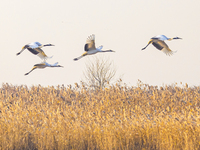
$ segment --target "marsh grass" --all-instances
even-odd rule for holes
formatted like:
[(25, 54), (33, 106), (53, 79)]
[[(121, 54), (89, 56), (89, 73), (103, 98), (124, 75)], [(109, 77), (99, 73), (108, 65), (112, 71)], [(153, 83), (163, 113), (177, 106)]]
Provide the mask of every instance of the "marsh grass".
[(145, 85), (141, 83), (136, 87), (129, 87), (120, 83), (98, 91), (88, 89), (84, 85), (68, 86), (47, 87), (37, 86), (33, 86), (29, 88), (26, 86), (15, 86), (4, 83), (0, 89), (0, 149), (13, 149), (17, 150), (26, 149), (71, 149), (84, 150), (88, 149), (95, 150), (103, 150), (107, 149), (116, 150), (122, 149), (126, 150), (131, 149), (146, 150), (172, 150), (176, 149), (185, 150), (193, 149), (200, 150), (200, 87), (179, 87), (174, 85), (170, 86), (164, 86), (159, 88), (154, 86)]

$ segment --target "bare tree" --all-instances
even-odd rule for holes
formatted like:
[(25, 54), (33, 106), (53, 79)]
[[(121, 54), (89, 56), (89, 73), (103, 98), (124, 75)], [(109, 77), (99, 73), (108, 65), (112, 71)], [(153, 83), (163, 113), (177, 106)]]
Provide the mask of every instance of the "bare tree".
[(116, 70), (112, 61), (109, 60), (109, 59), (102, 56), (103, 57), (94, 57), (93, 61), (89, 59), (88, 60), (86, 63), (86, 68), (84, 72), (84, 76), (86, 80), (86, 82), (89, 86), (94, 88), (95, 89), (104, 89), (110, 82), (114, 77), (116, 73)]

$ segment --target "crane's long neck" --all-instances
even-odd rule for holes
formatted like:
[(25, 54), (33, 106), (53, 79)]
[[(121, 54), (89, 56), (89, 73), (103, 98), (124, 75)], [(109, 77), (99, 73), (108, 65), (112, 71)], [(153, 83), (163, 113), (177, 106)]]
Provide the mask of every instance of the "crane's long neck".
[(98, 52), (113, 52), (115, 51), (109, 50), (101, 50)]
[(48, 46), (55, 46), (51, 44), (46, 44), (44, 45), (39, 46), (39, 48), (45, 47)]
[(60, 65), (56, 65), (58, 66), (50, 66), (53, 67), (64, 67)]
[(176, 39), (181, 39), (183, 38), (175, 37), (173, 38), (169, 38), (168, 41), (170, 41)]
[(170, 39), (166, 39), (169, 41), (173, 40), (175, 38), (168, 38)]
[(54, 46), (50, 44), (44, 44), (46, 45), (42, 45), (45, 46)]

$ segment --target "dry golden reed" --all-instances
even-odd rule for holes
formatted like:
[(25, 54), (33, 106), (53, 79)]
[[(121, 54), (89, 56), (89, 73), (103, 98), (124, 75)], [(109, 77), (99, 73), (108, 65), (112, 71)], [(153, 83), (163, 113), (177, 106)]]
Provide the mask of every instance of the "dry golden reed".
[(53, 149), (64, 150), (62, 149), (89, 150), (117, 150), (121, 149), (126, 150), (181, 150), (200, 150), (200, 87), (179, 87), (175, 85), (159, 87), (146, 85), (139, 83), (137, 87), (131, 87), (118, 83), (103, 90), (93, 90), (82, 85), (75, 84), (75, 86), (64, 86), (50, 87), (34, 86), (30, 87), (24, 86), (15, 86), (4, 83), (0, 89), (0, 149), (18, 150), (27, 149), (49, 150)]

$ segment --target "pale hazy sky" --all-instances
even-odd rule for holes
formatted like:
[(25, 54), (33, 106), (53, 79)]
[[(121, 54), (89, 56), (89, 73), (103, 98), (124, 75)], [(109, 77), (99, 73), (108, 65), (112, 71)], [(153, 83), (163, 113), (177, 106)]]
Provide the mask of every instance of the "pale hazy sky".
[[(0, 79), (1, 83), (7, 83), (15, 85), (27, 84), (28, 86), (41, 84), (42, 86), (53, 85), (66, 85), (78, 83), (83, 79), (83, 72), (85, 68), (85, 61), (95, 56), (88, 56), (76, 62), (72, 59), (79, 56), (84, 52), (84, 45), (88, 36), (92, 34), (96, 35), (96, 46), (103, 45), (105, 49), (113, 49), (117, 53), (112, 53), (96, 54), (96, 56), (106, 55), (115, 65), (117, 69), (116, 79), (120, 77), (127, 84), (135, 86), (138, 79), (145, 83), (152, 85), (157, 85), (178, 83), (182, 82), (187, 83), (191, 86), (200, 84), (200, 50), (199, 46), (200, 40), (200, 0), (100, 0), (74, 0), (72, 1), (64, 0), (0, 0), (0, 39), (1, 43), (0, 68)], [(55, 44), (55, 47), (47, 47), (43, 49), (48, 56), (53, 56), (53, 58), (48, 60), (49, 63), (59, 62), (65, 68), (48, 68), (35, 70), (27, 76), (23, 75), (31, 69), (33, 65), (42, 62), (40, 58), (33, 55), (27, 50), (17, 57), (15, 53), (19, 52), (24, 45), (36, 41), (45, 44), (50, 43)], [(159, 51), (151, 45), (146, 50), (140, 51), (148, 42), (150, 38), (159, 34), (163, 34), (169, 37), (173, 37), (177, 36), (183, 38), (183, 40), (175, 40), (166, 42), (173, 51), (178, 51), (174, 55), (170, 57)]]

